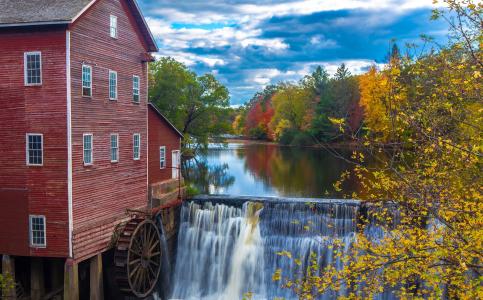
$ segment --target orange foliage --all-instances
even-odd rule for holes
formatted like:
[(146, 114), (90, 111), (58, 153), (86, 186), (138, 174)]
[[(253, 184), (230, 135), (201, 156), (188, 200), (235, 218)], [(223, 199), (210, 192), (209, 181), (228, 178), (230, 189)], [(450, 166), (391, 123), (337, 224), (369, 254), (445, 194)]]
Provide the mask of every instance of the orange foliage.
[(249, 108), (246, 118), (245, 129), (246, 133), (249, 133), (251, 129), (254, 129), (258, 127), (264, 130), (268, 138), (273, 139), (273, 134), (272, 130), (268, 126), (272, 119), (274, 114), (274, 110), (271, 103), (271, 98), (265, 101), (261, 97)]

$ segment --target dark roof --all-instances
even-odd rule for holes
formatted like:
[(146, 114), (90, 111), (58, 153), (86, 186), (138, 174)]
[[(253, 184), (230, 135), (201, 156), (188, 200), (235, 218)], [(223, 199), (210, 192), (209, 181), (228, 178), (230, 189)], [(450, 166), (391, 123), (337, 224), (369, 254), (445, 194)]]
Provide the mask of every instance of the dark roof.
[[(71, 24), (93, 4), (98, 0), (0, 0), (0, 27), (37, 26), (59, 24)], [(157, 45), (137, 3), (136, 0), (126, 0), (141, 31), (144, 36), (150, 52), (154, 52), (158, 51)]]
[(16, 24), (45, 23), (69, 23), (90, 4), (94, 0), (0, 0), (0, 24)]
[(165, 117), (160, 111), (158, 107), (153, 103), (152, 102), (148, 102), (148, 106), (163, 120), (166, 121), (171, 128), (182, 138), (184, 137), (182, 133)]

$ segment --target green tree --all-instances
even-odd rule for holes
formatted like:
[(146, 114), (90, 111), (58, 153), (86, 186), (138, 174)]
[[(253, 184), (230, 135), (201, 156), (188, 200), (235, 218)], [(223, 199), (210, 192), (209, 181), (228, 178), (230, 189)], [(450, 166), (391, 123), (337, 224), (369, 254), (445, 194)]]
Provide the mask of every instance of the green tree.
[(350, 72), (344, 63), (342, 63), (337, 69), (335, 74), (334, 77), (336, 80), (340, 80), (348, 78), (351, 75)]
[(229, 105), (229, 94), (227, 88), (220, 83), (212, 74), (206, 74), (198, 76), (183, 64), (169, 57), (163, 57), (150, 65), (150, 77), (149, 100), (157, 105), (184, 135), (184, 147), (191, 145), (195, 145), (196, 150), (200, 147), (206, 147), (209, 139), (218, 136), (231, 130), (231, 123), (226, 113)]
[(319, 97), (327, 91), (329, 83), (329, 75), (325, 69), (321, 66), (317, 66), (317, 67), (311, 75), (306, 76), (302, 79), (301, 84), (304, 88), (311, 90), (313, 92), (314, 96)]
[[(357, 79), (351, 75), (345, 64), (341, 64), (338, 68), (333, 78), (324, 77), (322, 88), (318, 96), (319, 100), (315, 109), (315, 114), (310, 131), (317, 140), (323, 142), (328, 142), (343, 138), (338, 130), (338, 126), (334, 125), (331, 119), (342, 119), (347, 120), (350, 118), (352, 111), (356, 108), (359, 101), (359, 92)], [(318, 77), (315, 71), (311, 76), (315, 78)], [(353, 127), (358, 127), (354, 125)]]

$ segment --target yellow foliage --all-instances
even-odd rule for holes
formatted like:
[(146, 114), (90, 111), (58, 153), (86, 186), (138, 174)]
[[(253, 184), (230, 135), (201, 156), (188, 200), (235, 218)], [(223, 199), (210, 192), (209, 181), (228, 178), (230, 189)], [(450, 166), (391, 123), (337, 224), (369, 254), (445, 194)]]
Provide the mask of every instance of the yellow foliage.
[[(328, 289), (337, 291), (343, 282), (353, 289), (342, 299), (371, 299), (388, 287), (394, 288), (394, 293), (401, 299), (483, 299), (483, 203), (481, 171), (483, 139), (482, 128), (483, 114), (482, 87), (483, 57), (481, 48), (474, 47), (482, 38), (483, 27), (476, 16), (481, 16), (483, 4), (473, 4), (471, 0), (466, 1), (446, 0), (449, 10), (465, 20), (464, 33), (453, 32), (460, 41), (436, 53), (432, 52), (415, 60), (391, 61), (387, 69), (380, 71), (373, 68), (359, 78), (362, 105), (364, 109), (369, 135), (361, 143), (369, 153), (384, 155), (385, 159), (372, 155), (380, 165), (377, 170), (365, 168), (362, 162), (366, 156), (355, 152), (352, 158), (357, 165), (354, 171), (366, 193), (354, 196), (369, 203), (368, 218), (361, 227), (349, 255), (341, 257), (346, 266), (340, 269), (334, 262), (320, 271), (316, 256), (303, 279), (294, 279), (292, 288), (301, 299), (312, 299)], [(365, 227), (377, 225), (384, 234), (377, 240), (364, 234)], [(391, 148), (380, 144), (391, 141)]]
[(394, 113), (406, 100), (406, 95), (405, 88), (400, 84), (398, 80), (401, 74), (400, 66), (398, 61), (392, 61), (386, 70), (382, 71), (378, 71), (374, 66), (365, 74), (359, 76), (360, 104), (364, 108), (365, 124), (370, 133), (381, 142), (387, 142), (394, 138), (398, 133), (394, 130), (398, 121)]
[(364, 108), (365, 122), (366, 126), (373, 132), (377, 132), (383, 134), (383, 141), (387, 140), (387, 136), (389, 132), (390, 123), (388, 114), (388, 110), (385, 99), (389, 89), (386, 76), (385, 75), (377, 71), (375, 67), (372, 67), (369, 72), (364, 74), (359, 77), (360, 97), (360, 105)]
[(311, 107), (311, 102), (313, 99), (312, 95), (309, 90), (303, 88), (303, 87), (292, 85), (284, 85), (272, 98), (272, 105), (274, 109), (274, 115), (270, 125), (278, 139), (285, 129), (291, 128), (299, 130), (303, 130), (309, 128), (313, 119), (313, 115), (308, 108)]

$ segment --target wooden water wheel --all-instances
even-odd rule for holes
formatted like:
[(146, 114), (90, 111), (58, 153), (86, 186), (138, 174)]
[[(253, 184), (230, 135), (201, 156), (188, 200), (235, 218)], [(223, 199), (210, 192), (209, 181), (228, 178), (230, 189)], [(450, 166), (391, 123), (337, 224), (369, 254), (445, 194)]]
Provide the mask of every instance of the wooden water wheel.
[(151, 220), (139, 218), (134, 218), (126, 224), (118, 239), (114, 255), (116, 281), (121, 291), (129, 295), (133, 295), (139, 298), (143, 298), (151, 294), (157, 283), (161, 267), (161, 239), (159, 231), (155, 223)]

